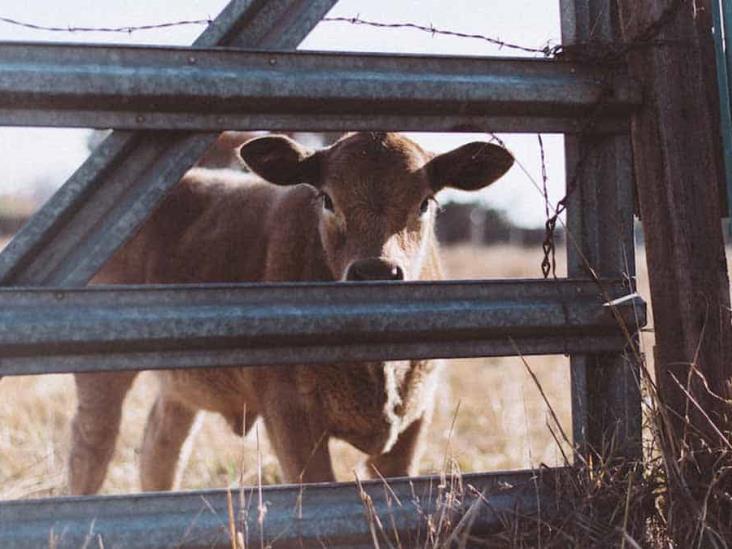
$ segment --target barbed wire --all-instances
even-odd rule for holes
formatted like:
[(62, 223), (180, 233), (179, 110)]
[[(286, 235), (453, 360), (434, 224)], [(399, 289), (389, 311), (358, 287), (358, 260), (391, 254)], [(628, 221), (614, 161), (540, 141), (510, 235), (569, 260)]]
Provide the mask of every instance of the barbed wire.
[(540, 132), (537, 136), (538, 143), (540, 151), (541, 172), (542, 184), (542, 193), (545, 205), (545, 215), (548, 219), (550, 215), (550, 207), (548, 193), (548, 177), (546, 165), (546, 160), (543, 139)]
[(438, 28), (431, 24), (427, 25), (423, 25), (411, 22), (389, 23), (363, 19), (357, 15), (352, 17), (326, 17), (321, 20), (325, 22), (340, 22), (377, 28), (392, 29), (409, 29), (416, 30), (428, 33), (434, 36), (439, 35), (461, 38), (481, 40), (504, 49), (511, 49), (536, 54), (541, 54), (547, 57), (553, 56), (561, 49), (560, 45), (551, 46), (548, 44), (542, 48), (529, 47), (514, 43), (507, 42), (487, 35), (475, 33), (468, 33)]
[[(500, 48), (522, 51), (526, 53), (539, 54), (549, 57), (554, 56), (562, 47), (558, 45), (554, 46), (547, 45), (542, 48), (534, 48), (504, 41), (484, 34), (464, 32), (438, 28), (431, 24), (425, 25), (410, 22), (390, 23), (362, 19), (359, 15), (351, 17), (325, 17), (320, 21), (327, 22), (339, 22), (385, 29), (411, 29), (426, 32), (430, 34), (485, 41)], [(42, 31), (78, 33), (90, 32), (131, 34), (135, 32), (162, 29), (181, 26), (202, 25), (208, 25), (213, 22), (213, 18), (182, 20), (142, 25), (130, 25), (114, 27), (94, 26), (52, 26), (0, 16), (0, 22), (28, 29)]]
[[(545, 238), (542, 245), (544, 255), (541, 264), (541, 268), (544, 278), (548, 278), (550, 274), (556, 279), (556, 257), (555, 234), (556, 225), (559, 218), (566, 210), (570, 199), (580, 185), (582, 172), (594, 149), (593, 145), (589, 143), (574, 165), (571, 178), (567, 182), (565, 194), (553, 208), (553, 213), (547, 217), (545, 224)], [(612, 87), (606, 86), (591, 111), (585, 119), (578, 133), (579, 136), (591, 134), (600, 120), (607, 105), (607, 100), (613, 95)], [(539, 138), (542, 178), (542, 184), (545, 189), (548, 181), (543, 143)], [(548, 195), (545, 195), (545, 207), (549, 209)]]
[(48, 26), (3, 16), (0, 16), (0, 22), (28, 29), (41, 31), (79, 33), (84, 32), (117, 33), (122, 33), (131, 34), (138, 31), (145, 31), (170, 28), (174, 27), (200, 25), (210, 25), (214, 20), (210, 18), (200, 19), (182, 20), (152, 24), (129, 26), (110, 27), (58, 26)]
[(540, 54), (547, 58), (566, 56), (578, 61), (583, 61), (599, 63), (609, 63), (623, 57), (631, 50), (653, 47), (659, 47), (688, 46), (688, 40), (660, 40), (655, 37), (673, 14), (673, 9), (667, 9), (657, 20), (646, 28), (633, 40), (629, 42), (599, 42), (594, 40), (587, 42), (579, 42), (568, 45), (559, 43), (552, 45), (549, 41), (542, 47), (532, 47), (505, 41), (495, 37), (478, 33), (469, 33), (439, 28), (430, 23), (426, 25), (410, 22), (390, 23), (364, 19), (358, 15), (350, 17), (326, 17), (321, 20), (327, 22), (339, 22), (366, 26), (383, 29), (410, 29), (437, 35), (480, 40), (491, 44), (501, 49), (509, 49), (534, 54)]
[[(624, 56), (629, 50), (654, 46), (685, 46), (688, 42), (677, 40), (657, 40), (653, 38), (663, 26), (668, 15), (673, 10), (667, 10), (661, 17), (630, 43), (600, 43), (596, 42), (576, 43), (571, 45), (557, 44), (552, 45), (548, 42), (544, 47), (532, 47), (502, 40), (496, 37), (478, 33), (469, 33), (435, 27), (431, 22), (427, 25), (410, 22), (391, 23), (364, 19), (358, 15), (349, 17), (325, 17), (320, 21), (352, 24), (384, 29), (410, 29), (428, 33), (433, 36), (437, 35), (479, 40), (489, 43), (501, 49), (509, 49), (551, 58), (567, 54), (576, 60), (604, 62)], [(198, 19), (181, 20), (140, 25), (108, 26), (50, 26), (0, 15), (0, 22), (10, 25), (32, 30), (54, 32), (81, 33), (118, 33), (131, 34), (135, 32), (164, 29), (173, 27), (210, 25), (214, 20), (210, 17)]]

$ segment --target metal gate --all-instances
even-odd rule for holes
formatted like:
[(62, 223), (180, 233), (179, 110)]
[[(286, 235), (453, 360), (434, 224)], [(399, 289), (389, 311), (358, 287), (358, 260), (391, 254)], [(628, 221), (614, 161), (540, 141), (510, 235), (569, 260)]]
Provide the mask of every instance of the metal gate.
[[(625, 353), (628, 340), (618, 321), (635, 328), (645, 322), (643, 303), (636, 297), (609, 308), (605, 303), (633, 293), (633, 197), (628, 118), (641, 96), (621, 66), (606, 67), (554, 59), (475, 58), (295, 52), (296, 47), (336, 0), (234, 0), (190, 48), (96, 46), (5, 43), (0, 46), (0, 125), (106, 127), (117, 128), (4, 249), (0, 262), (0, 375), (233, 365), (436, 357), (560, 354), (571, 355), (573, 434), (578, 450), (603, 447), (612, 436), (621, 455), (638, 457), (641, 443), (640, 395), (636, 365)], [(221, 129), (378, 130), (565, 132), (568, 180), (577, 183), (568, 206), (568, 279), (360, 285), (193, 286), (82, 288), (111, 255), (134, 233), (164, 195), (212, 144)], [(0, 502), (0, 547), (77, 546), (101, 540), (106, 547), (228, 546), (227, 493), (218, 491), (69, 498)], [(324, 545), (367, 543), (371, 538), (361, 496), (352, 484), (262, 487), (269, 509), (263, 526), (236, 501), (233, 510), (246, 529), (248, 543)], [(455, 505), (454, 513), (467, 513), (479, 498), (489, 503), (470, 518), (473, 532), (499, 524), (503, 512), (531, 513), (552, 496), (551, 472), (519, 472), (464, 475), (475, 490)], [(440, 478), (393, 479), (388, 494), (380, 482), (362, 484), (376, 513), (391, 517), (398, 532), (413, 532), (435, 503)], [(608, 42), (616, 38), (615, 17), (606, 0), (561, 0), (563, 43)], [(345, 329), (339, 319), (356, 305), (364, 314)], [(190, 319), (197, 307), (216, 312), (210, 322)], [(593, 115), (591, 131), (584, 123)]]

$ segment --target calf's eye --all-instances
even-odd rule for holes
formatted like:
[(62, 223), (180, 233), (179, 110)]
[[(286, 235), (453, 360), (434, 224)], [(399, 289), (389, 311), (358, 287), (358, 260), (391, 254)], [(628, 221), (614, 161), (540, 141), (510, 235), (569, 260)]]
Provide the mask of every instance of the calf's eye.
[(323, 192), (322, 194), (321, 192), (321, 196), (323, 203), (323, 208), (328, 211), (333, 212), (334, 212), (334, 206), (331, 198), (328, 194)]
[(426, 214), (429, 208), (431, 198), (426, 198), (420, 205), (420, 215), (422, 215)]

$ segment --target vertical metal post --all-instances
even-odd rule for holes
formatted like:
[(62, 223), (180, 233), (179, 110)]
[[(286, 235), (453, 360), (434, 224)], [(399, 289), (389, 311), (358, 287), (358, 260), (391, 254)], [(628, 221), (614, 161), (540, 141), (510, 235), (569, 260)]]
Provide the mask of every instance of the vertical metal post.
[[(591, 277), (589, 267), (599, 276), (627, 277), (631, 283), (635, 275), (633, 224), (633, 188), (632, 155), (629, 134), (619, 135), (566, 135), (565, 140), (567, 182), (577, 177), (577, 185), (568, 204), (567, 215), (568, 276), (581, 278)], [(641, 412), (637, 362), (630, 353), (571, 356), (572, 401), (574, 441), (581, 453), (593, 451), (631, 458), (641, 457)], [(608, 42), (618, 38), (616, 5), (606, 0), (560, 0), (561, 7), (563, 43), (568, 44), (593, 41)]]

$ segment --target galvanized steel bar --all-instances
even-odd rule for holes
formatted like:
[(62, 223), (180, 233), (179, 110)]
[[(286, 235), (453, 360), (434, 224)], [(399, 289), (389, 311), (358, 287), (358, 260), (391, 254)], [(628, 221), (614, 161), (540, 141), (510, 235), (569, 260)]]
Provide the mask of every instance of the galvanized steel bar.
[[(232, 492), (234, 527), (248, 547), (373, 547), (380, 543), (388, 546), (411, 547), (425, 546), (430, 530), (428, 522), (449, 521), (454, 529), (450, 539), (458, 545), (470, 535), (476, 536), (500, 527), (505, 520), (541, 511), (544, 518), (558, 513), (566, 503), (555, 497), (554, 490), (563, 470), (463, 475), (460, 481), (433, 477), (388, 480), (388, 486), (380, 481), (362, 482), (363, 492), (354, 483), (262, 487), (262, 498), (266, 506), (262, 524), (258, 524), (258, 487), (249, 487)], [(94, 546), (148, 549), (163, 547), (199, 548), (228, 548), (235, 545), (230, 539), (226, 491), (209, 491), (98, 497), (58, 498), (0, 503), (0, 546), (7, 549), (49, 546), (61, 549), (84, 547), (91, 540)], [(376, 526), (374, 517), (378, 517), (383, 529)]]
[[(603, 305), (602, 292), (611, 299), (623, 296), (626, 288), (618, 281), (602, 280), (602, 291), (594, 281), (566, 281), (508, 280), (486, 282), (321, 284), (97, 287), (78, 290), (0, 290), (0, 375), (102, 370), (256, 365), (515, 354), (515, 346), (524, 354), (615, 351), (625, 344), (609, 308)], [(634, 308), (643, 309), (641, 300), (632, 300), (619, 307), (626, 322), (635, 324)]]
[(295, 50), (305, 38), (335, 4), (337, 0), (231, 0), (220, 16), (193, 45), (197, 47), (210, 47), (251, 48), (273, 50)]
[[(182, 132), (134, 132), (116, 131), (105, 140), (67, 182), (21, 230), (0, 254), (0, 285), (36, 285), (77, 286), (84, 285), (127, 239), (131, 237), (164, 195), (197, 160), (216, 138), (216, 133), (194, 134)], [(214, 45), (282, 49), (294, 49), (334, 4), (336, 0), (233, 0), (193, 45), (207, 48)]]
[(205, 130), (244, 129), (290, 130), (453, 130), (461, 128), (500, 131), (522, 129), (535, 131), (535, 117), (549, 124), (545, 131), (571, 131), (577, 129), (576, 119), (588, 114), (600, 97), (609, 97), (603, 118), (617, 129), (627, 130), (627, 116), (640, 101), (640, 93), (617, 68), (596, 67), (553, 60), (433, 56), (296, 52), (202, 51), (188, 48), (16, 43), (0, 44), (0, 125), (83, 126), (108, 127), (132, 129)]
[[(634, 203), (632, 154), (629, 135), (609, 136), (586, 135), (565, 137), (567, 180), (578, 179), (567, 209), (568, 276), (591, 278), (590, 269), (598, 276), (624, 278), (629, 292), (634, 291), (635, 261), (633, 218)], [(631, 350), (630, 342), (626, 341), (625, 353), (622, 348), (610, 353), (600, 351), (585, 355), (574, 354), (571, 358), (574, 443), (584, 450), (590, 448), (600, 451), (614, 438), (615, 450), (629, 457), (639, 457), (641, 448), (641, 406), (639, 384), (638, 358)], [(617, 38), (615, 6), (609, 9), (606, 0), (561, 0), (563, 43), (609, 42)]]

